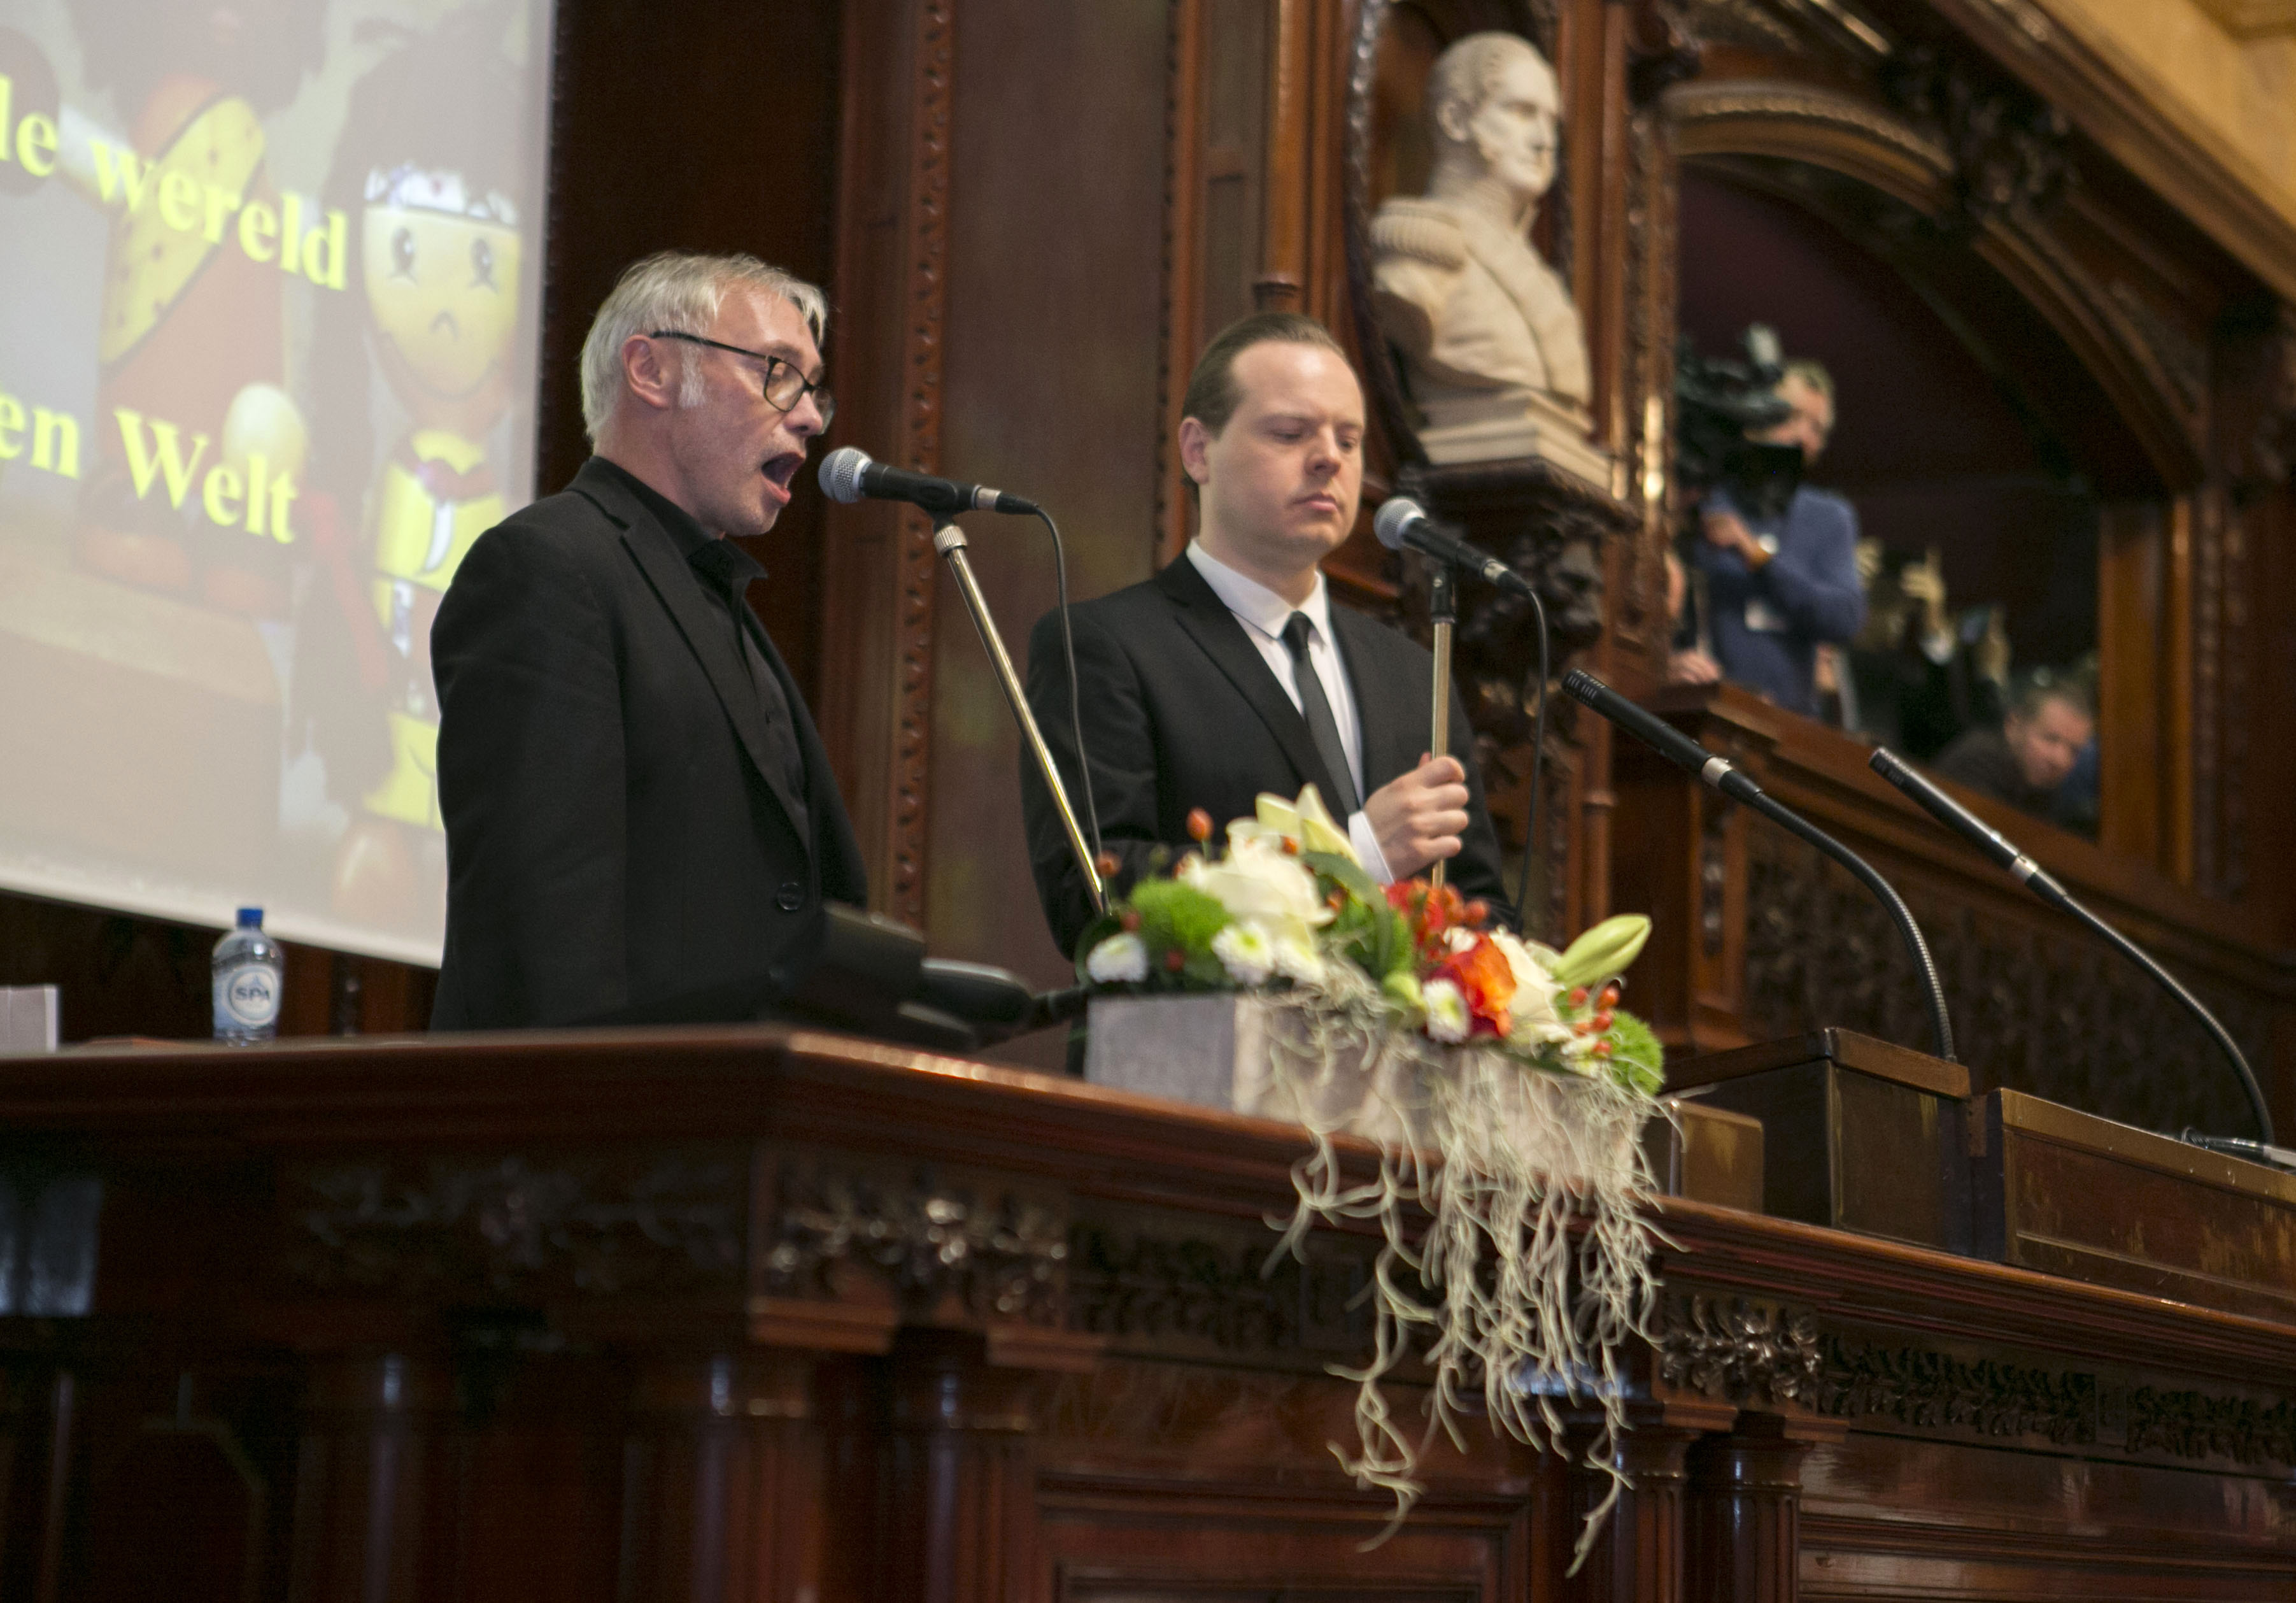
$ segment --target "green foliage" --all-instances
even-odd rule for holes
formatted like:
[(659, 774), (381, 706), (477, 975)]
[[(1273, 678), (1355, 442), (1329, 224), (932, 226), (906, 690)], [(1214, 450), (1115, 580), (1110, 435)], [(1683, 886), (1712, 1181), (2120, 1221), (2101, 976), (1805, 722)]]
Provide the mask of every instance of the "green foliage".
[(1655, 1095), (1663, 1083), (1663, 1050), (1657, 1036), (1644, 1022), (1623, 1010), (1614, 1010), (1608, 1037), (1612, 1048), (1610, 1062), (1613, 1073), (1623, 1082), (1648, 1095)]
[(1215, 897), (1177, 880), (1152, 880), (1135, 886), (1130, 904), (1141, 919), (1139, 933), (1153, 954), (1177, 948), (1192, 956), (1209, 956), (1213, 937), (1232, 920), (1226, 909)]
[(1305, 852), (1300, 859), (1317, 874), (1320, 886), (1343, 892), (1341, 905), (1324, 935), (1328, 943), (1375, 980), (1383, 982), (1397, 973), (1408, 973), (1413, 957), (1406, 923), (1387, 903), (1384, 892), (1357, 863), (1335, 854)]

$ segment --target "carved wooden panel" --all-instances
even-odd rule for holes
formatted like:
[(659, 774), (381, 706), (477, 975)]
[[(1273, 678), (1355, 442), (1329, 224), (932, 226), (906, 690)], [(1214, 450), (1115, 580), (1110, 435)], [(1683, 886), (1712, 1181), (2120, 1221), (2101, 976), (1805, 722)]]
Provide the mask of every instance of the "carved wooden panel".
[[(2043, 917), (2030, 919), (1959, 900), (1935, 885), (1900, 880), (1900, 889), (1938, 959), (1958, 1048), (1980, 1089), (2004, 1085), (2134, 1125), (2174, 1133), (2190, 1125), (2224, 1133), (2248, 1133), (2251, 1121), (2237, 1081), (2182, 1007), (2104, 947)], [(1924, 1040), (1923, 1002), (1894, 925), (1868, 892), (1805, 845), (1764, 829), (1748, 834), (1747, 1015), (1754, 1035), (1775, 1037), (1832, 1023), (1897, 1040)], [(2267, 1004), (2183, 975), (2218, 1014), (2268, 1083), (2271, 1074)]]
[(518, 1152), (408, 1163), (382, 1157), (298, 1163), (283, 1177), (281, 1207), (289, 1226), (283, 1266), (291, 1278), (316, 1287), (464, 1300), (517, 1295), (655, 1294), (740, 1287), (749, 1194), (747, 1149), (737, 1147), (562, 1154)]
[(752, 1245), (753, 1284), (759, 1295), (780, 1298), (835, 1297), (846, 1268), (879, 1276), (913, 1314), (927, 1320), (948, 1303), (973, 1320), (1058, 1324), (1062, 1321), (1065, 1266), (1070, 1253), (1063, 1209), (1057, 1199), (996, 1183), (945, 1176), (928, 1168), (910, 1171), (853, 1161), (783, 1156), (770, 1163), (771, 1178), (759, 1199), (759, 1230)]

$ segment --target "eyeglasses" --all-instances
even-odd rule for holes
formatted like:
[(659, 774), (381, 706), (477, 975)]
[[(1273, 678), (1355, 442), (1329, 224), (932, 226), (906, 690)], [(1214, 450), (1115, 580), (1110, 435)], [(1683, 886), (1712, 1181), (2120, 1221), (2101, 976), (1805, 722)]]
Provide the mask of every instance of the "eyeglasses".
[(823, 383), (807, 381), (799, 368), (785, 359), (680, 331), (653, 330), (648, 338), (677, 340), (750, 358), (766, 364), (762, 394), (768, 404), (783, 412), (791, 411), (807, 393), (812, 394), (824, 430), (833, 419), (835, 406), (833, 396)]

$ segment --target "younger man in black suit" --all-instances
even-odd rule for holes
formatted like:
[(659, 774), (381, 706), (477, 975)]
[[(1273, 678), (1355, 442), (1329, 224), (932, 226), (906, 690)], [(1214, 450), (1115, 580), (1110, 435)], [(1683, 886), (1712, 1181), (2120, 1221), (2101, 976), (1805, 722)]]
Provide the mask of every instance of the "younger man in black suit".
[[(1218, 826), (1250, 812), (1259, 792), (1292, 795), (1312, 781), (1376, 880), (1406, 879), (1447, 859), (1450, 882), (1512, 924), (1480, 777), (1454, 757), (1426, 758), (1432, 663), (1428, 653), (1396, 631), (1331, 602), (1319, 564), (1352, 530), (1360, 496), (1365, 409), (1360, 386), (1337, 343), (1319, 322), (1292, 314), (1258, 314), (1228, 327), (1209, 344), (1190, 381), (1177, 443), (1199, 502), (1199, 535), (1181, 557), (1149, 580), (1072, 609), (1082, 721), (1104, 844), (1119, 863), (1111, 891), (1121, 891), (1145, 870), (1153, 846), (1187, 847), (1186, 816), (1202, 807)], [(1069, 951), (1091, 920), (1089, 900), (1047, 789), (1025, 761), (1021, 779), (1035, 879), (1054, 939)], [(1046, 617), (1031, 636), (1029, 701), (1082, 813), (1057, 615)], [(1455, 694), (1448, 746), (1472, 752), (1472, 734)]]
[(765, 534), (791, 497), (791, 483), (832, 412), (817, 349), (825, 316), (820, 291), (750, 258), (660, 254), (631, 267), (603, 305), (582, 351), (584, 417), (596, 451), (566, 490), (526, 507), (480, 538), (458, 569), (431, 630), (439, 704), (439, 782), (450, 859), (447, 925), (434, 1029), (506, 1028), (625, 1015), (740, 1016), (764, 998), (768, 972), (811, 928), (824, 899), (865, 902), (865, 868), (816, 729), (781, 658), (743, 597), (764, 570), (725, 537)]

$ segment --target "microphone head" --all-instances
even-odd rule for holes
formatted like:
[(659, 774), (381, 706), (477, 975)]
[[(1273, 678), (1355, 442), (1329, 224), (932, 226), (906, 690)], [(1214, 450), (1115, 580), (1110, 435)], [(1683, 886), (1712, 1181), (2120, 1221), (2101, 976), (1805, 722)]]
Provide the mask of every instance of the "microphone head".
[(1599, 693), (1606, 687), (1583, 670), (1574, 669), (1564, 675), (1561, 682), (1561, 688), (1567, 694), (1587, 704), (1593, 705)]
[(1417, 503), (1406, 497), (1392, 497), (1382, 504), (1374, 517), (1374, 531), (1380, 543), (1389, 550), (1405, 550), (1406, 531), (1414, 523), (1426, 521), (1426, 513)]
[(858, 448), (846, 447), (833, 451), (823, 459), (817, 471), (817, 481), (824, 493), (832, 500), (847, 505), (863, 499), (862, 478), (864, 472), (873, 464), (872, 458)]

